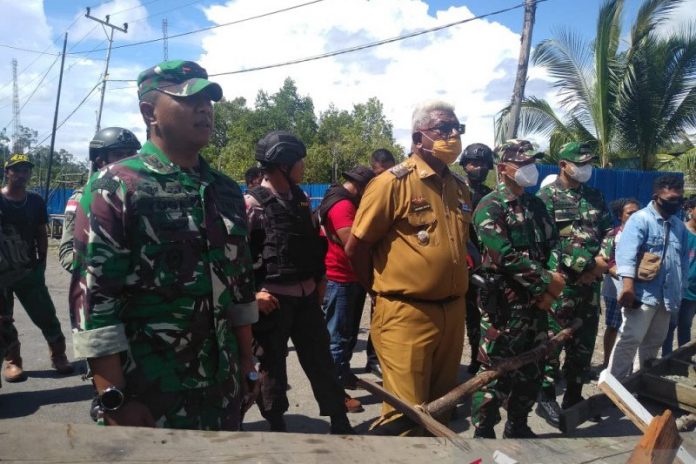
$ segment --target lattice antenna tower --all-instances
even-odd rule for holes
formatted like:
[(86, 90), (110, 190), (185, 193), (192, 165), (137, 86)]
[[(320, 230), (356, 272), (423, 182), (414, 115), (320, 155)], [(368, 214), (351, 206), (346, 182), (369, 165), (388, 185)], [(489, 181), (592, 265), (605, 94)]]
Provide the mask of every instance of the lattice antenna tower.
[(163, 51), (164, 61), (168, 61), (168, 22), (167, 18), (163, 18), (162, 23), (163, 45)]
[(17, 59), (12, 59), (13, 85), (13, 132), (12, 136), (13, 140), (13, 144), (12, 149), (14, 153), (18, 153), (22, 152), (22, 148), (20, 140), (20, 110), (18, 90), (17, 63)]

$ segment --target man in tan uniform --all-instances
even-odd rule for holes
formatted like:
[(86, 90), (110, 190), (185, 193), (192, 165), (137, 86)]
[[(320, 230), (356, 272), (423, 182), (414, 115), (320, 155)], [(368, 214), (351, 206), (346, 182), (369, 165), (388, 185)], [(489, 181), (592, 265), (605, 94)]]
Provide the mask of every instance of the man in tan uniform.
[[(450, 104), (435, 101), (420, 104), (413, 113), (412, 136), (414, 151), (409, 159), (372, 180), (366, 190), (357, 213), (347, 251), (358, 279), (375, 297), (375, 311), (371, 326), (371, 334), (383, 372), (384, 388), (410, 404), (418, 404), (432, 400), (446, 393), (456, 385), (463, 343), (466, 305), (464, 296), (468, 286), (466, 248), (472, 211), (469, 192), (463, 179), (447, 168), (462, 153), (460, 135), (464, 132)], [(372, 426), (386, 433), (414, 433), (413, 424), (384, 402), (381, 417)]]

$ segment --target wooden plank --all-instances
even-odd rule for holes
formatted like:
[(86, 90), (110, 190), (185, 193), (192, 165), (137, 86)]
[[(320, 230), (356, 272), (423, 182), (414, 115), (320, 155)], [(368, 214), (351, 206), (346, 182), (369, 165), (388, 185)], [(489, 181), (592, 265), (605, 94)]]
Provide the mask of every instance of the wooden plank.
[(666, 410), (663, 415), (655, 417), (651, 422), (645, 433), (637, 445), (626, 464), (671, 464), (674, 460), (677, 454), (678, 449), (682, 441), (679, 435), (674, 418), (670, 410)]
[(608, 370), (603, 370), (599, 376), (598, 386), (604, 393), (644, 434), (653, 418), (650, 413), (614, 376), (610, 374)]
[(673, 358), (662, 364), (645, 372), (648, 373), (663, 376), (667, 375), (683, 377), (685, 379), (680, 381), (694, 385), (696, 385), (696, 364), (685, 360)]
[[(469, 452), (461, 450), (442, 439), (415, 437), (339, 436), (308, 434), (257, 432), (210, 432), (122, 427), (100, 427), (90, 424), (64, 424), (36, 422), (26, 419), (0, 420), (0, 460), (4, 463), (112, 462), (119, 463), (188, 463), (207, 462), (216, 463), (231, 462), (243, 464), (261, 463), (300, 464), (324, 463), (339, 464), (376, 462), (381, 464), (394, 463), (414, 464), (447, 462), (468, 463), (480, 459), (485, 463), (492, 463), (494, 453), (498, 451), (522, 463), (549, 463), (600, 462), (610, 464), (624, 464), (631, 454), (635, 441), (621, 437), (571, 438), (554, 438), (523, 440), (488, 440), (464, 439), (470, 448)], [(696, 439), (687, 437), (687, 442), (696, 443)]]
[(676, 382), (667, 378), (654, 375), (650, 373), (645, 373), (642, 378), (640, 387), (638, 391), (640, 395), (650, 398), (662, 403), (691, 412), (696, 412), (696, 387), (691, 386), (681, 382)]
[[(653, 418), (649, 411), (612, 375), (605, 369), (600, 375), (598, 386), (624, 413), (642, 432), (646, 433)], [(684, 464), (692, 464), (696, 461), (685, 448), (677, 444), (675, 453)], [(674, 430), (677, 435), (676, 428), (676, 424), (673, 424)], [(671, 418), (671, 411), (669, 416)]]
[[(603, 393), (599, 393), (590, 397), (584, 401), (579, 403), (568, 409), (562, 411), (560, 419), (560, 427), (563, 432), (567, 433), (571, 433), (580, 425), (590, 419), (600, 414), (606, 409), (612, 406), (611, 400)], [(672, 359), (678, 359), (686, 362), (690, 362), (692, 357), (696, 354), (696, 339), (678, 348), (668, 355), (658, 360), (650, 369), (652, 371), (661, 369), (663, 364), (668, 362)], [(633, 374), (622, 382), (626, 389), (633, 392), (640, 387), (640, 378), (644, 372), (642, 370)]]

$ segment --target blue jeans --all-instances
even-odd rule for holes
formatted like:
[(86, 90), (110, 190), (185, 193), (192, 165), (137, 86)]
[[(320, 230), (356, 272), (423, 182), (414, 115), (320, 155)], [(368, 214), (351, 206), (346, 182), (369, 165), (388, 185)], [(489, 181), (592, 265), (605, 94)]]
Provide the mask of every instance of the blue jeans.
[(360, 321), (365, 300), (366, 293), (360, 284), (356, 282), (345, 283), (328, 280), (322, 308), (324, 313), (330, 338), (330, 350), (336, 369), (338, 380), (343, 381), (350, 378), (350, 362), (353, 350), (356, 344)]
[(662, 348), (662, 357), (672, 352), (673, 340), (675, 328), (677, 329), (677, 336), (678, 346), (682, 346), (690, 341), (692, 324), (693, 318), (696, 311), (696, 301), (683, 299), (679, 310), (672, 313), (666, 338)]

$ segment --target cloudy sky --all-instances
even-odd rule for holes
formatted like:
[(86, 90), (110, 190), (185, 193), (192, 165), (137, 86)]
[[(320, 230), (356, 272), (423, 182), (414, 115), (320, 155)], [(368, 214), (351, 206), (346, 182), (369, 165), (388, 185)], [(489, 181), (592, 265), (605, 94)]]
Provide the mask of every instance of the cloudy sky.
[[(455, 103), (459, 118), (468, 125), (464, 143), (493, 142), (493, 117), (509, 101), (517, 61), (523, 9), (517, 9), (406, 40), (356, 52), (300, 64), (250, 72), (241, 71), (327, 53), (479, 16), (520, 4), (523, 0), (304, 0), (115, 0), (91, 5), (91, 15), (102, 18), (109, 14), (112, 24), (129, 23), (128, 33), (115, 32), (101, 126), (119, 125), (132, 130), (144, 139), (144, 128), (138, 112), (134, 80), (141, 70), (163, 60), (162, 19), (167, 18), (169, 37), (213, 26), (220, 27), (168, 39), (168, 57), (200, 61), (222, 86), (227, 98), (242, 96), (252, 103), (259, 88), (274, 93), (286, 77), (294, 78), (302, 95), (311, 95), (318, 113), (332, 104), (345, 110), (376, 95), (383, 102), (386, 114), (394, 124), (397, 141), (408, 144), (411, 109), (416, 102), (434, 97)], [(63, 36), (68, 32), (68, 46), (58, 122), (65, 121), (57, 133), (56, 148), (64, 148), (85, 159), (88, 143), (95, 130), (101, 77), (105, 64), (107, 37), (99, 24), (85, 17), (84, 0), (0, 0), (0, 127), (12, 134), (12, 58), (17, 60), (21, 124), (39, 131), (39, 141), (48, 146), (55, 104)], [(538, 5), (533, 44), (551, 36), (558, 28), (571, 28), (591, 40), (601, 0), (549, 0)], [(531, 69), (526, 94), (554, 99), (554, 94), (542, 70)], [(696, 0), (687, 0), (666, 28), (674, 28), (696, 16)], [(626, 22), (632, 20), (640, 0), (626, 0)], [(291, 10), (233, 24), (229, 23), (304, 4)]]

